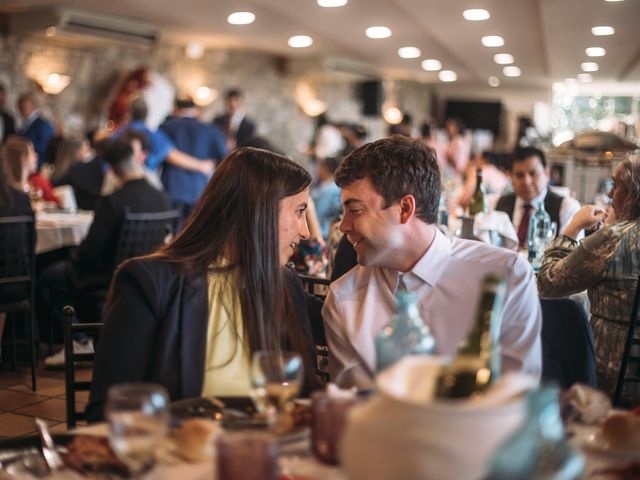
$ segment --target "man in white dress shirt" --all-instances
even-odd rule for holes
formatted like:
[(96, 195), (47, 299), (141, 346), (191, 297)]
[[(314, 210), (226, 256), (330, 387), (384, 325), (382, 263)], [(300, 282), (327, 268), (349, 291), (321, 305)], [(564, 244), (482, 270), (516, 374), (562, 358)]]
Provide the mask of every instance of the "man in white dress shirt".
[(336, 182), (342, 189), (344, 216), (340, 226), (357, 253), (358, 265), (332, 284), (322, 312), (329, 349), (329, 373), (340, 385), (370, 388), (373, 384), (375, 357), (374, 338), (390, 319), (394, 311), (396, 290), (399, 286), (416, 292), (421, 316), (436, 338), (436, 354), (453, 355), (471, 327), (479, 300), (483, 278), (490, 273), (503, 274), (509, 284), (499, 338), (504, 371), (521, 371), (539, 377), (541, 372), (541, 311), (532, 270), (527, 262), (515, 253), (479, 242), (448, 237), (435, 227), (440, 193), (440, 174), (434, 152), (418, 140), (395, 136), (364, 145), (345, 158), (336, 173)]
[(516, 150), (510, 171), (511, 178), (514, 192), (502, 196), (498, 201), (495, 208), (500, 211), (506, 212), (510, 217), (518, 235), (520, 247), (526, 247), (529, 221), (539, 204), (543, 203), (546, 211), (557, 226), (556, 235), (562, 232), (580, 208), (579, 202), (573, 198), (561, 196), (549, 190), (549, 169), (543, 152), (535, 148), (527, 147)]

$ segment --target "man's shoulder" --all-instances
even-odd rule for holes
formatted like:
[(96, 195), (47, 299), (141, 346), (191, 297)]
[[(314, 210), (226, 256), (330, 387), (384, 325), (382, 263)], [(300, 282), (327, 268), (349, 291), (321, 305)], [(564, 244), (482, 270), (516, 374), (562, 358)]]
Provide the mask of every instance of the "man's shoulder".
[(526, 268), (527, 262), (517, 253), (507, 249), (493, 246), (479, 241), (469, 240), (457, 238), (453, 238), (450, 257), (452, 261), (460, 263), (467, 263), (470, 267), (474, 265), (495, 266), (493, 267), (504, 269)]
[(369, 288), (371, 278), (379, 273), (380, 268), (372, 267), (366, 267), (358, 264), (346, 273), (331, 283), (330, 288), (331, 293), (337, 298), (344, 298), (352, 295), (363, 289)]

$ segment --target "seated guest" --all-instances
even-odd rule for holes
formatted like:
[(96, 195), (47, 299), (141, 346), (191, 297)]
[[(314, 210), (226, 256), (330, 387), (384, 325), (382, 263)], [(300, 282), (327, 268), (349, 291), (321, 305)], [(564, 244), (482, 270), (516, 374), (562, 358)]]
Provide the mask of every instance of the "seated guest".
[[(6, 158), (14, 158), (11, 154), (6, 152), (12, 148), (5, 143), (0, 150), (0, 217), (27, 216), (33, 217), (34, 213), (31, 207), (29, 197), (23, 190), (20, 183), (15, 181), (13, 176), (9, 174), (9, 170), (11, 170), (19, 165), (10, 165)], [(3, 303), (9, 303), (13, 301), (18, 301), (28, 297), (28, 292), (24, 285), (0, 285), (0, 297)], [(6, 318), (6, 313), (0, 313), (0, 342), (1, 340)], [(25, 252), (26, 255), (31, 252)]]
[(508, 285), (499, 337), (503, 369), (507, 371), (522, 371), (538, 377), (541, 372), (541, 349), (540, 345), (541, 311), (532, 270), (528, 263), (516, 253), (479, 242), (448, 237), (436, 227), (441, 178), (434, 151), (426, 146), (422, 140), (395, 136), (364, 145), (345, 158), (336, 172), (336, 184), (341, 187), (344, 213), (340, 228), (356, 251), (358, 264), (332, 284), (322, 312), (329, 346), (329, 371), (333, 378), (341, 378), (342, 384), (371, 388), (376, 364), (374, 338), (389, 321), (394, 311), (396, 290), (401, 287), (415, 292), (422, 317), (435, 336), (437, 354), (453, 355), (471, 327), (479, 300), (483, 278), (490, 273), (504, 275)]
[(562, 232), (573, 216), (580, 208), (579, 202), (572, 198), (558, 195), (548, 189), (549, 179), (549, 170), (543, 152), (534, 148), (528, 147), (517, 150), (511, 166), (510, 173), (513, 189), (513, 193), (506, 194), (498, 200), (495, 209), (507, 213), (510, 217), (518, 235), (520, 247), (526, 247), (527, 243), (529, 221), (539, 204), (543, 201), (545, 210), (549, 214), (551, 221), (556, 223), (558, 233)]
[[(70, 255), (70, 260), (55, 263), (44, 269), (37, 282), (43, 299), (48, 302), (54, 315), (59, 315), (63, 306), (69, 304), (75, 304), (75, 300), (84, 291), (108, 287), (115, 268), (115, 257), (120, 230), (126, 211), (133, 213), (148, 213), (169, 211), (171, 207), (168, 197), (148, 184), (144, 178), (141, 166), (136, 161), (131, 146), (123, 142), (115, 142), (105, 150), (105, 160), (123, 185), (120, 189), (101, 200), (96, 208), (93, 222), (85, 239)], [(64, 364), (64, 351), (63, 350), (45, 359), (45, 366), (58, 366)], [(69, 296), (59, 295), (64, 290), (70, 292)], [(82, 349), (81, 345), (76, 345), (78, 350)]]
[(18, 134), (25, 137), (31, 141), (37, 154), (37, 169), (40, 168), (45, 159), (45, 153), (49, 142), (54, 136), (54, 128), (52, 124), (42, 116), (39, 107), (39, 100), (36, 94), (32, 92), (24, 92), (18, 99), (18, 109), (23, 122), (17, 132)]
[(301, 283), (285, 266), (296, 245), (310, 235), (305, 218), (311, 177), (304, 169), (285, 157), (263, 150), (241, 147), (231, 153), (218, 167), (184, 229), (171, 243), (152, 255), (128, 261), (119, 268), (112, 285), (96, 360), (87, 415), (91, 421), (102, 418), (106, 392), (111, 385), (122, 382), (152, 382), (165, 385), (173, 401), (196, 396), (245, 396), (249, 394), (251, 354), (259, 350), (294, 350), (304, 358), (305, 392), (315, 387), (314, 362), (314, 343), (311, 336), (305, 297)]
[[(74, 151), (71, 147), (76, 146), (75, 153), (75, 160), (62, 175), (58, 176), (54, 183), (56, 185), (71, 185), (75, 195), (78, 208), (85, 210), (94, 210), (99, 198), (105, 175), (105, 165), (102, 156), (105, 145), (105, 141), (97, 143), (94, 150), (90, 145), (87, 139), (82, 141), (73, 139), (69, 145), (72, 155)], [(61, 149), (60, 156), (67, 149), (66, 142)], [(57, 165), (54, 174), (59, 173)]]
[(311, 190), (311, 195), (315, 204), (316, 211), (323, 239), (327, 242), (329, 233), (329, 227), (332, 222), (340, 216), (342, 209), (340, 197), (340, 190), (335, 183), (333, 175), (340, 162), (340, 158), (332, 157), (327, 157), (318, 161), (318, 171), (319, 183)]
[(489, 195), (495, 195), (494, 198), (503, 193), (508, 182), (507, 176), (496, 166), (497, 162), (497, 157), (493, 152), (485, 151), (476, 155), (474, 161), (469, 163), (465, 175), (465, 180), (458, 201), (459, 205), (466, 209), (470, 204), (476, 189), (477, 181), (477, 170), (479, 167), (482, 171), (485, 193)]
[(18, 136), (11, 136), (6, 141), (3, 147), (3, 156), (6, 163), (7, 173), (10, 177), (12, 182), (19, 186), (24, 192), (29, 192), (33, 195), (31, 199), (38, 198), (48, 202), (53, 202), (60, 206), (60, 202), (54, 193), (51, 185), (41, 174), (36, 171), (38, 156), (30, 140), (24, 137)]
[[(612, 395), (616, 386), (636, 291), (637, 280), (640, 269), (640, 158), (632, 157), (624, 160), (616, 167), (613, 178), (614, 182), (610, 195), (614, 212), (608, 216), (605, 226), (578, 243), (575, 238), (581, 230), (596, 227), (601, 224), (606, 215), (603, 210), (592, 205), (586, 205), (576, 214), (564, 231), (547, 250), (537, 278), (540, 294), (545, 297), (564, 297), (587, 289), (590, 301), (591, 323), (595, 345), (597, 387)], [(640, 399), (640, 389), (636, 383), (635, 388), (623, 391), (623, 399)]]

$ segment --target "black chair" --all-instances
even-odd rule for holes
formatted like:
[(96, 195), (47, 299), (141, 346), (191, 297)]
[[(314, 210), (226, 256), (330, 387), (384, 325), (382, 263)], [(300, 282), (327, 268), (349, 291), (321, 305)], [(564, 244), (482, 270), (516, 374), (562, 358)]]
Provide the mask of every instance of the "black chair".
[(338, 245), (334, 259), (333, 268), (330, 281), (333, 282), (349, 271), (357, 265), (357, 255), (352, 245), (348, 240), (346, 235), (343, 235)]
[[(10, 315), (19, 314), (25, 315), (27, 336), (30, 349), (32, 390), (36, 391), (35, 302), (35, 232), (34, 219), (31, 215), (0, 218), (0, 294), (0, 312)], [(12, 365), (15, 370), (15, 354), (16, 350), (15, 333), (15, 328), (12, 328)]]
[[(637, 351), (640, 347), (640, 339), (638, 335), (640, 302), (640, 276), (639, 274), (634, 302), (630, 318), (627, 336), (624, 348), (620, 371), (613, 398), (613, 404), (617, 406), (621, 406), (622, 395), (625, 384), (632, 383), (640, 383), (640, 355)], [(628, 372), (633, 363), (635, 366), (632, 373)]]
[(592, 331), (584, 308), (578, 302), (564, 297), (563, 299), (541, 299), (542, 315), (542, 380), (547, 381), (556, 381), (561, 388), (568, 389), (575, 383), (581, 383), (596, 387), (595, 370), (595, 358)]
[(327, 289), (330, 282), (328, 279), (307, 275), (299, 275), (307, 294), (307, 307), (315, 345), (316, 353), (316, 375), (321, 382), (325, 383), (329, 381), (329, 375), (327, 371), (329, 351), (325, 335), (323, 319), (321, 313), (325, 298)]
[(326, 295), (328, 287), (331, 283), (329, 279), (324, 278), (310, 275), (298, 274), (301, 280), (305, 289), (308, 293), (324, 299)]
[(81, 421), (85, 419), (84, 409), (80, 411), (76, 410), (76, 392), (89, 391), (91, 386), (91, 381), (76, 381), (76, 368), (79, 363), (93, 362), (95, 358), (95, 353), (74, 353), (73, 348), (73, 343), (74, 333), (85, 333), (94, 335), (94, 345), (96, 348), (99, 341), (99, 335), (103, 327), (103, 323), (74, 323), (75, 312), (72, 306), (66, 306), (63, 311), (64, 315), (64, 339), (65, 361), (64, 367), (65, 375), (65, 397), (67, 420), (67, 428), (71, 429), (75, 428), (77, 421)]

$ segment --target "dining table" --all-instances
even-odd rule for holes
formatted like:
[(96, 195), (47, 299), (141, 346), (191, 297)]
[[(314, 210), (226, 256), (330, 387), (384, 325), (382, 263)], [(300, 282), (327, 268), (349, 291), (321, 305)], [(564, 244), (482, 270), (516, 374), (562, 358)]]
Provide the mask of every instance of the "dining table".
[(58, 249), (64, 247), (79, 245), (86, 236), (93, 221), (94, 212), (80, 210), (76, 211), (64, 210), (41, 210), (36, 213), (36, 245), (35, 250), (36, 254), (40, 254)]

